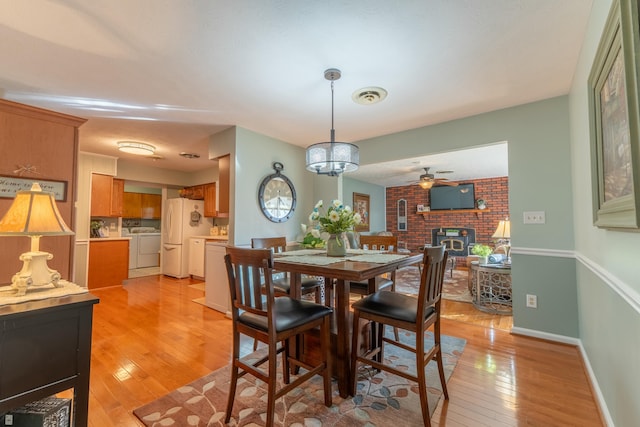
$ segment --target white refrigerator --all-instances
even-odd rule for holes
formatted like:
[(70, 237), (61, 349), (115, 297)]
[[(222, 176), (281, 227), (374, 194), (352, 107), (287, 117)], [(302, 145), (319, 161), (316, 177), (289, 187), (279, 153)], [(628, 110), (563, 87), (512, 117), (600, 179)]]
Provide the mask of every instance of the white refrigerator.
[(203, 201), (180, 198), (166, 200), (165, 214), (163, 222), (162, 263), (162, 274), (178, 278), (189, 277), (188, 267), (189, 263), (189, 239), (194, 236), (203, 236), (208, 235), (212, 224), (211, 220), (204, 217), (204, 208)]

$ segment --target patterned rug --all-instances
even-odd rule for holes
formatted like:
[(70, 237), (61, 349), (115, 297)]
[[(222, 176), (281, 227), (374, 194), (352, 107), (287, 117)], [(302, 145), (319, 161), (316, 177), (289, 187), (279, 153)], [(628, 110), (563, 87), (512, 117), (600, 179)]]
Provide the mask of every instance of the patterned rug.
[[(464, 270), (453, 270), (453, 278), (451, 274), (451, 270), (447, 270), (445, 274), (445, 278), (443, 286), (442, 298), (455, 301), (471, 303), (472, 299), (468, 289), (468, 271)], [(398, 270), (396, 274), (396, 291), (403, 293), (415, 295), (418, 294), (420, 275), (417, 267), (409, 266)]]
[[(337, 394), (337, 384), (333, 383), (333, 404), (329, 409), (323, 405), (322, 379), (317, 376), (279, 399), (276, 404), (275, 426), (364, 426), (423, 425), (417, 385), (403, 378), (383, 372), (378, 373), (362, 368), (360, 373), (356, 397), (344, 399)], [(135, 415), (147, 426), (223, 426), (228, 393), (230, 369), (227, 365), (134, 411)], [(239, 378), (230, 426), (253, 426), (265, 424), (266, 410), (266, 384), (249, 375)], [(467, 342), (463, 339), (442, 335), (442, 344), (445, 375), (448, 381)], [(432, 415), (442, 394), (435, 361), (427, 366), (428, 399), (429, 407)], [(415, 366), (410, 353), (388, 345), (385, 349), (385, 359), (402, 368), (415, 371)], [(407, 343), (415, 343), (415, 334), (401, 334), (401, 340)], [(245, 357), (249, 360), (258, 360), (261, 350)], [(425, 342), (433, 339), (429, 331), (425, 336)]]

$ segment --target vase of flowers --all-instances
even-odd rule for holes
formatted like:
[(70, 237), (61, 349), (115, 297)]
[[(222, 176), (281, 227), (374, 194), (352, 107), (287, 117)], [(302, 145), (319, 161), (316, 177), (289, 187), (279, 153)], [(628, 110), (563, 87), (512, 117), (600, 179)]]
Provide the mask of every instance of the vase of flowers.
[(320, 212), (323, 207), (323, 201), (319, 200), (316, 204), (312, 212), (309, 217), (309, 221), (313, 224), (312, 235), (319, 237), (326, 241), (327, 253), (328, 256), (346, 256), (346, 246), (344, 240), (344, 232), (352, 230), (355, 226), (361, 222), (361, 217), (359, 213), (355, 212), (348, 206), (343, 205), (342, 201), (334, 199), (324, 214)]

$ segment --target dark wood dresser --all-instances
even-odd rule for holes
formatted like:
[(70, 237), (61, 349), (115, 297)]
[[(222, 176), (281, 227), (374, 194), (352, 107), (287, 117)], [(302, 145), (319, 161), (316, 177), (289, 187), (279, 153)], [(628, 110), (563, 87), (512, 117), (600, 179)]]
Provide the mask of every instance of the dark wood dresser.
[(1, 333), (0, 338), (0, 414), (33, 401), (38, 400), (62, 391), (73, 389), (73, 425), (77, 427), (88, 426), (89, 383), (91, 350), (93, 305), (99, 302), (98, 298), (88, 293), (74, 295), (0, 306)]

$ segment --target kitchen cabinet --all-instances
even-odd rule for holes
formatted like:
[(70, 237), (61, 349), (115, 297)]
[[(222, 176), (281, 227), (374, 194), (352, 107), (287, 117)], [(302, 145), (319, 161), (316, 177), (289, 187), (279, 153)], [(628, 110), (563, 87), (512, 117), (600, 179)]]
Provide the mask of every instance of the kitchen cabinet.
[(123, 218), (140, 218), (141, 213), (142, 209), (141, 200), (141, 193), (125, 192), (123, 199)]
[(124, 280), (128, 279), (129, 257), (129, 238), (123, 238), (121, 239), (91, 239), (89, 247), (89, 259), (88, 288), (91, 289), (113, 286), (120, 286)]
[(123, 213), (124, 189), (124, 181), (108, 175), (96, 174), (92, 174), (91, 197), (91, 217), (120, 217)]
[[(0, 160), (0, 173), (24, 179), (65, 181), (66, 185), (65, 190), (65, 199), (56, 202), (59, 211), (66, 224), (73, 228), (76, 223), (77, 178), (78, 136), (78, 129), (86, 120), (81, 118), (5, 100), (0, 98), (0, 146), (4, 147)], [(73, 276), (75, 238), (72, 236), (48, 236), (40, 240), (40, 248), (55, 255), (49, 262), (49, 267), (60, 272), (63, 278), (67, 279)], [(17, 237), (3, 240), (0, 249), (0, 283), (10, 283), (13, 275), (22, 268), (23, 263), (19, 258), (22, 253), (29, 251), (29, 239)], [(0, 212), (7, 212), (13, 202), (13, 198), (2, 197), (0, 201)]]
[(227, 273), (224, 259), (227, 244), (219, 242), (207, 242), (205, 252), (205, 305), (223, 313), (230, 317), (230, 297)]
[(201, 279), (205, 277), (205, 238), (190, 238), (189, 249), (189, 273), (190, 275)]
[(190, 193), (189, 198), (193, 200), (203, 200), (204, 198), (204, 185), (198, 185), (190, 187)]
[(215, 183), (204, 184), (204, 217), (216, 217), (217, 215), (216, 187)]
[(151, 194), (141, 193), (141, 218), (146, 219), (160, 219), (161, 217), (162, 196), (158, 194)]
[(152, 194), (128, 192), (124, 194), (123, 218), (161, 219), (161, 214), (162, 196), (158, 194)]
[(229, 208), (230, 202), (229, 198), (230, 190), (230, 155), (226, 155), (218, 159), (219, 175), (218, 202), (217, 217), (229, 217)]

